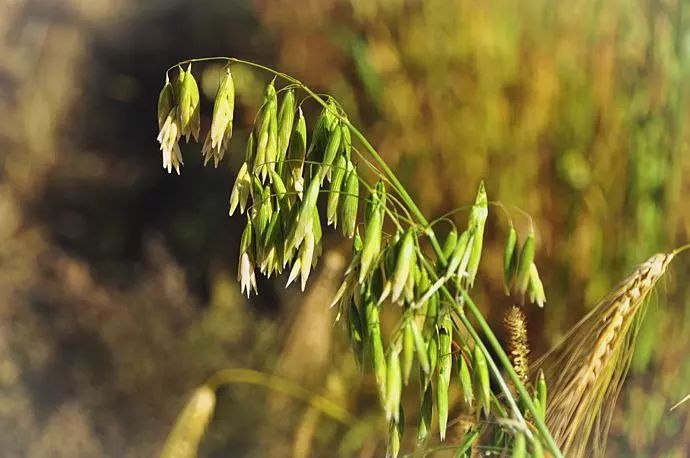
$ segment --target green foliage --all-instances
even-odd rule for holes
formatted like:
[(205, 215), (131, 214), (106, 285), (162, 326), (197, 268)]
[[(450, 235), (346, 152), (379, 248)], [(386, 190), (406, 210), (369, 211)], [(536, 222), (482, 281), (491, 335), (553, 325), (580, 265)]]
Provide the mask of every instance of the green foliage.
[[(434, 383), (440, 439), (445, 440), (449, 414), (449, 391), (453, 366), (461, 362), (458, 373), (472, 372), (479, 405), (486, 417), (493, 415), (513, 419), (524, 432), (528, 427), (496, 365), (491, 363), (502, 392), (491, 393), (488, 362), (492, 357), (480, 342), (468, 320), (458, 325), (452, 316), (464, 318), (462, 308), (467, 304), (501, 358), (514, 386), (523, 394), (526, 390), (495, 337), (466, 292), (475, 282), (483, 249), (484, 230), (488, 215), (488, 201), (484, 183), (480, 183), (474, 203), (469, 212), (467, 228), (452, 249), (450, 260), (446, 258), (426, 220), (389, 168), (378, 169), (369, 164), (379, 179), (373, 187), (363, 178), (356, 178), (369, 191), (363, 216), (364, 234), (360, 248), (355, 245), (348, 269), (333, 304), (340, 304), (339, 316), (348, 312), (348, 331), (356, 361), (368, 360), (375, 376), (381, 404), (391, 426), (389, 434), (389, 455), (398, 456), (402, 431), (402, 390), (408, 381), (417, 346), (422, 373), (420, 382), (427, 386)], [(331, 199), (338, 195), (341, 181), (352, 150), (363, 161), (367, 157), (351, 143), (351, 131), (359, 137), (366, 153), (378, 163), (381, 157), (352, 125), (333, 98), (324, 100), (295, 79), (255, 64), (228, 58), (228, 63), (249, 65), (276, 75), (266, 87), (264, 101), (253, 130), (257, 137), (256, 151), (248, 150), (231, 195), (230, 214), (238, 207), (247, 213), (247, 223), (240, 244), (238, 275), (243, 292), (257, 291), (256, 269), (268, 277), (292, 263), (288, 285), (300, 274), (302, 291), (321, 251), (320, 210), (317, 205), (321, 193), (328, 194), (327, 220), (332, 223), (337, 205)], [(277, 97), (276, 80), (278, 76), (323, 106), (310, 148), (299, 167), (286, 167), (288, 145), (282, 143), (292, 138), (302, 146), (304, 123), (299, 122), (293, 135), (294, 92), (292, 87), (286, 87), (280, 114), (276, 115)], [(519, 290), (523, 296), (529, 287), (531, 297), (543, 302), (543, 291), (534, 293), (534, 235), (530, 234), (520, 256), (518, 279), (530, 277)], [(474, 338), (472, 368), (453, 356), (454, 328), (461, 334), (470, 333)], [(534, 406), (527, 401), (525, 411), (530, 411), (537, 430), (554, 455), (559, 456), (560, 452)], [(394, 330), (387, 333), (381, 324), (380, 311), (386, 303), (398, 304), (399, 315)], [(223, 86), (232, 78), (228, 68), (216, 96), (216, 107), (228, 98)], [(190, 62), (176, 100), (187, 101), (184, 82), (193, 80)], [(510, 417), (501, 406), (492, 413), (492, 399), (508, 398)], [(164, 135), (165, 123), (159, 136), (165, 166), (168, 135)], [(214, 122), (225, 123), (230, 116), (222, 110), (214, 110)], [(395, 236), (388, 236), (383, 229), (387, 219), (396, 227)], [(425, 439), (430, 425), (422, 420), (417, 436)], [(434, 255), (423, 251), (422, 234), (427, 236)], [(424, 316), (425, 336), (416, 329), (415, 320)], [(357, 212), (350, 212), (343, 217), (351, 218), (350, 227), (356, 226)], [(160, 99), (165, 99), (170, 90), (167, 78)], [(477, 423), (478, 428), (492, 430), (494, 423)], [(304, 193), (294, 185), (301, 182), (310, 183)], [(279, 151), (274, 137), (279, 130), (282, 138)], [(427, 313), (433, 296), (436, 312)], [(406, 214), (416, 213), (416, 221), (405, 217), (400, 211)], [(284, 182), (279, 171), (291, 170)], [(164, 109), (189, 111), (181, 105)], [(443, 302), (438, 299), (439, 290), (447, 297)], [(386, 182), (392, 183), (392, 193), (386, 190)], [(254, 147), (251, 133), (248, 147)], [(199, 444), (196, 436), (189, 442)], [(430, 278), (439, 278), (432, 286)], [(192, 122), (184, 118), (183, 126)], [(400, 355), (404, 351), (404, 368)]]

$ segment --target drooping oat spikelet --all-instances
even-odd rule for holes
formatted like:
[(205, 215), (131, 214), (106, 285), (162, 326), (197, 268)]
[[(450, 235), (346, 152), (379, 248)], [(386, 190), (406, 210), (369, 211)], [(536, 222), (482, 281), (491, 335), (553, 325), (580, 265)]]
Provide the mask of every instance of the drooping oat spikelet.
[(664, 274), (675, 253), (655, 255), (641, 265), (570, 331), (563, 341), (535, 364), (535, 368), (543, 367), (552, 394), (547, 407), (547, 425), (565, 456), (574, 457), (589, 456), (603, 456), (614, 406), (629, 367), (640, 324), (646, 310), (646, 300), (656, 283)]
[(513, 368), (524, 384), (528, 384), (529, 358), (529, 349), (526, 322), (526, 316), (518, 306), (513, 305), (506, 313), (504, 318), (504, 322), (508, 335), (508, 351)]

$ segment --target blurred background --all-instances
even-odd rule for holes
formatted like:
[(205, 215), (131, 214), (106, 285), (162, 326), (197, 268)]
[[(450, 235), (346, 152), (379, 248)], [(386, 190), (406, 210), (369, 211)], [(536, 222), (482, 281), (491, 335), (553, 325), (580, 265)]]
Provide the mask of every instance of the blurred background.
[[(235, 279), (242, 217), (227, 217), (228, 197), (265, 79), (238, 68), (236, 131), (228, 159), (217, 169), (202, 167), (198, 145), (183, 146), (185, 165), (179, 178), (163, 172), (157, 143), (156, 102), (166, 67), (189, 57), (224, 55), (254, 60), (292, 74), (319, 91), (333, 94), (389, 162), (430, 218), (471, 201), (480, 178), (485, 180), (490, 198), (531, 213), (538, 232), (538, 260), (548, 299), (545, 310), (529, 309), (529, 329), (533, 356), (541, 354), (636, 265), (654, 253), (690, 242), (690, 150), (687, 112), (690, 75), (690, 4), (683, 0), (548, 1), (394, 0), (0, 0), (0, 375), (0, 454), (4, 457), (155, 457), (191, 391), (219, 369), (245, 367), (278, 374), (339, 402), (359, 419), (352, 428), (339, 425), (306, 405), (256, 386), (232, 385), (219, 390), (217, 410), (201, 447), (201, 456), (382, 456), (386, 429), (371, 378), (358, 374), (343, 331), (325, 300), (337, 286), (345, 260), (338, 234), (326, 233), (328, 253), (305, 294), (283, 288), (285, 278), (259, 283), (260, 296), (245, 300)], [(690, 392), (690, 263), (687, 256), (677, 259), (655, 294), (640, 336), (631, 371), (617, 404), (608, 451), (611, 456), (687, 456), (690, 452), (690, 403), (669, 412), (670, 407)], [(506, 222), (497, 210), (489, 224), (476, 298), (501, 336), (501, 317), (510, 304), (502, 293), (500, 262)], [(194, 67), (204, 94), (202, 128), (208, 125), (217, 76), (213, 65)], [(524, 235), (529, 223), (515, 211), (516, 226)], [(417, 419), (411, 406), (407, 422), (412, 432)], [(403, 450), (410, 450), (414, 434), (407, 434)]]

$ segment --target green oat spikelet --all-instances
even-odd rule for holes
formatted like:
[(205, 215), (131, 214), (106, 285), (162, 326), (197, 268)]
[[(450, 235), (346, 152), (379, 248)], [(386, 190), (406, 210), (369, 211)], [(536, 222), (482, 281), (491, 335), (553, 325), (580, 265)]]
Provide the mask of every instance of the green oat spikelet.
[(389, 349), (387, 362), (385, 406), (386, 419), (397, 423), (399, 420), (399, 415), (403, 384), (400, 357), (402, 343), (398, 339)]
[[(179, 120), (179, 107), (176, 106), (176, 93), (180, 83), (171, 84), (167, 72), (164, 86), (159, 96), (158, 105), (158, 115), (159, 133), (157, 137), (162, 155), (162, 164), (164, 169), (170, 174), (174, 168), (179, 176), (180, 173), (180, 167), (183, 163), (179, 142), (181, 135), (181, 128)], [(180, 69), (180, 76), (184, 79), (184, 72)]]
[(290, 140), (293, 129), (295, 113), (295, 95), (293, 89), (288, 89), (282, 99), (277, 116), (277, 162), (276, 169), (278, 174), (282, 176)]
[(213, 116), (210, 130), (204, 143), (202, 150), (204, 157), (204, 164), (205, 166), (212, 157), (216, 168), (222, 159), (227, 149), (232, 136), (233, 128), (235, 93), (234, 85), (229, 65), (224, 70), (223, 74), (220, 80), (214, 103)]
[(381, 248), (385, 201), (385, 189), (382, 182), (379, 182), (372, 193), (370, 199), (367, 203), (365, 236), (363, 241), (364, 243), (360, 264), (359, 284), (363, 284), (365, 279), (374, 266), (374, 262), (380, 254)]
[(422, 398), (422, 402), (420, 408), (417, 435), (417, 443), (420, 444), (424, 443), (427, 439), (432, 428), (433, 410), (433, 389), (431, 384), (428, 384), (423, 391)]
[(438, 335), (435, 330), (434, 333), (427, 343), (427, 356), (429, 363), (429, 373), (425, 375), (424, 382), (423, 386), (427, 386), (431, 381), (436, 371), (437, 366), (439, 358)]
[(401, 364), (402, 368), (403, 381), (404, 385), (408, 384), (411, 373), (415, 355), (415, 342), (414, 333), (411, 322), (413, 319), (409, 318), (405, 320), (403, 327), (402, 354), (402, 360)]
[(448, 417), (448, 396), (452, 367), (452, 319), (447, 313), (442, 319), (438, 331), (439, 348), (438, 349), (438, 368), (436, 388), (440, 440), (445, 441)]
[(350, 129), (348, 125), (347, 116), (343, 114), (344, 121), (340, 123), (340, 128), (342, 131), (342, 136), (340, 144), (341, 146), (341, 151), (349, 161), (351, 157), (352, 142)]
[(198, 142), (200, 126), (200, 100), (198, 86), (194, 77), (191, 71), (191, 64), (189, 64), (187, 70), (184, 74), (179, 87), (179, 92), (177, 97), (179, 110), (178, 110), (180, 130), (181, 134), (188, 142), (191, 135)]
[(435, 330), (438, 319), (440, 304), (440, 300), (438, 294), (432, 294), (427, 303), (427, 308), (424, 321), (424, 329), (423, 327), (424, 337), (427, 339), (431, 338)]
[(170, 81), (167, 73), (166, 72), (165, 83), (159, 95), (157, 108), (158, 122), (159, 129), (161, 128), (175, 106), (173, 87)]
[(460, 385), (463, 396), (464, 401), (471, 408), (474, 400), (474, 391), (473, 387), (472, 378), (469, 366), (467, 363), (465, 356), (461, 353), (458, 358), (459, 362), (458, 364), (459, 368), (458, 367)]
[(286, 244), (286, 248), (289, 253), (292, 250), (300, 247), (307, 233), (311, 231), (313, 226), (313, 213), (316, 206), (320, 188), (319, 180), (315, 177), (310, 183), (308, 188), (305, 194), (295, 223), (291, 229), (291, 233)]
[(291, 135), (288, 147), (286, 162), (284, 169), (284, 180), (289, 190), (295, 192), (301, 200), (304, 187), (304, 180), (303, 175), (304, 163), (306, 155), (307, 135), (306, 121), (303, 114), (301, 107), (298, 110), (298, 114), (294, 129)]
[(365, 308), (367, 332), (367, 340), (372, 363), (382, 405), (385, 405), (386, 393), (386, 376), (387, 374), (385, 356), (383, 346), (379, 316), (379, 310), (373, 298), (367, 297), (365, 300)]
[(416, 257), (415, 248), (415, 237), (413, 229), (408, 229), (404, 235), (400, 243), (400, 249), (398, 253), (392, 278), (392, 284), (391, 301), (398, 302), (409, 279), (415, 279), (411, 276)]
[(409, 322), (409, 326), (411, 330), (413, 337), (415, 350), (418, 362), (419, 362), (420, 368), (425, 376), (428, 376), (430, 373), (430, 364), (428, 355), (427, 350), (427, 346), (425, 342), (421, 332), (415, 320), (411, 319)]
[(490, 409), (490, 396), (491, 392), (490, 388), (489, 373), (487, 363), (484, 354), (476, 343), (473, 350), (474, 387), (477, 393), (476, 397), (479, 405), (484, 411), (487, 416)]
[(351, 164), (353, 163), (348, 162), (348, 172), (345, 181), (344, 195), (341, 207), (342, 232), (345, 237), (352, 238), (355, 232), (357, 220), (357, 213), (359, 201), (359, 180), (356, 167)]
[(457, 230), (454, 225), (444, 241), (442, 249), (445, 259), (449, 259), (452, 255), (458, 240), (458, 234)]
[(268, 140), (266, 148), (266, 163), (262, 175), (262, 180), (266, 180), (265, 179), (269, 170), (276, 170), (279, 158), (278, 155), (278, 129), (277, 106), (277, 95), (273, 83), (270, 87), (272, 91), (269, 96), (271, 97), (270, 102), (267, 108), (268, 112), (269, 121), (268, 136)]
[(518, 432), (515, 436), (511, 458), (526, 458), (526, 440), (524, 434)]
[(328, 96), (327, 106), (323, 107), (313, 131), (312, 140), (306, 155), (313, 161), (320, 162), (323, 160), (327, 146), (332, 133), (338, 121), (337, 116), (338, 110), (334, 100)]
[[(259, 248), (263, 246), (259, 244), (264, 240), (265, 233), (273, 213), (271, 194), (271, 191), (269, 187), (263, 186), (257, 177), (254, 177), (254, 192), (258, 199), (255, 197), (251, 216), (253, 221), (257, 243)], [(261, 259), (262, 255), (257, 251), (257, 256)]]
[(399, 454), (403, 434), (404, 422), (404, 414), (401, 406), (397, 415), (398, 420), (391, 420), (389, 423), (389, 433), (386, 454), (386, 458), (396, 458)]
[(511, 284), (517, 268), (518, 259), (517, 242), (517, 232), (511, 222), (504, 248), (503, 262), (504, 284), (504, 288), (506, 295), (510, 295)]
[(255, 251), (253, 243), (253, 238), (254, 230), (251, 218), (247, 217), (247, 222), (242, 234), (240, 245), (240, 251), (238, 273), (238, 279), (241, 285), (241, 291), (249, 297), (252, 288), (257, 293), (255, 269)]
[(516, 288), (518, 293), (523, 296), (528, 288), (530, 276), (531, 265), (533, 264), (535, 253), (535, 239), (534, 232), (530, 231), (521, 249), (519, 257), (516, 275)]
[(464, 270), (461, 266), (467, 263), (469, 258), (469, 254), (471, 251), (469, 244), (471, 239), (470, 234), (471, 236), (470, 230), (465, 230), (459, 237), (448, 262), (447, 275), (452, 275), (457, 273), (459, 269)]
[(470, 249), (470, 255), (468, 260), (467, 269), (468, 285), (472, 287), (476, 278), (481, 257), (483, 245), (483, 240), (485, 224), (488, 216), (488, 201), (483, 181), (480, 183), (475, 202), (470, 212), (469, 223), (469, 228), (472, 232), (472, 243)]
[(258, 125), (259, 129), (256, 134), (256, 151), (254, 167), (254, 173), (260, 176), (263, 182), (267, 176), (269, 168), (275, 169), (275, 162), (277, 158), (277, 98), (274, 79), (267, 86), (265, 92), (263, 105), (260, 113)]
[(251, 192), (252, 182), (249, 172), (249, 167), (246, 161), (244, 162), (237, 174), (237, 176), (230, 195), (229, 215), (233, 215), (239, 204), (240, 212), (242, 215), (245, 211), (247, 202)]
[(340, 201), (341, 190), (348, 167), (347, 160), (345, 155), (339, 155), (335, 162), (327, 202), (327, 225), (332, 225), (337, 228), (338, 208), (338, 204)]
[(278, 201), (282, 201), (287, 194), (287, 189), (280, 175), (277, 171), (273, 170), (269, 170), (269, 181), (276, 197)]
[(330, 131), (330, 135), (322, 161), (322, 165), (320, 171), (320, 177), (322, 184), (326, 177), (331, 181), (332, 175), (332, 165), (337, 155), (341, 148), (342, 129), (340, 127), (337, 123), (336, 126)]
[(530, 302), (535, 303), (542, 309), (546, 301), (545, 291), (536, 266), (533, 262), (530, 266), (528, 285), (528, 289)]
[(358, 367), (362, 368), (363, 359), (365, 330), (357, 306), (354, 301), (350, 301), (348, 312), (348, 332), (353, 351)]
[(259, 268), (261, 272), (269, 278), (271, 277), (272, 273), (278, 271), (282, 267), (282, 263), (280, 259), (282, 252), (277, 246), (282, 239), (282, 226), (280, 222), (280, 216), (279, 212), (274, 212), (271, 216), (270, 220), (265, 232), (262, 247), (262, 255)]

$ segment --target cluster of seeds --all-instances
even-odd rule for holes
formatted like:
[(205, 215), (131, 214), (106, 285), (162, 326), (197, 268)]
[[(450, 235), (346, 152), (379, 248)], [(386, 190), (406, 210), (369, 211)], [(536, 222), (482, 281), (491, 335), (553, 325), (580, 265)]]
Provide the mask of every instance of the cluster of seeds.
[[(330, 97), (322, 99), (310, 93), (306, 99), (314, 98), (323, 105), (310, 138), (301, 105), (296, 100), (296, 83), (276, 89), (275, 79), (267, 83), (262, 104), (247, 142), (246, 154), (230, 193), (229, 212), (247, 215), (240, 243), (238, 275), (243, 293), (257, 292), (256, 271), (268, 277), (287, 271), (287, 286), (299, 278), (302, 291), (321, 254), (323, 223), (338, 228), (352, 241), (352, 257), (331, 306), (338, 308), (337, 319), (344, 318), (357, 364), (373, 371), (381, 403), (389, 425), (389, 455), (398, 456), (405, 421), (401, 401), (404, 388), (418, 372), (420, 399), (417, 440), (424, 443), (430, 435), (435, 409), (440, 439), (444, 441), (449, 421), (449, 389), (456, 378), (467, 411), (490, 416), (499, 400), (492, 394), (486, 350), (468, 337), (466, 330), (456, 319), (463, 305), (462, 293), (473, 287), (478, 274), (489, 204), (483, 182), (479, 187), (465, 230), (460, 235), (454, 224), (443, 244), (443, 259), (432, 259), (421, 242), (428, 229), (403, 218), (398, 211), (406, 211), (383, 178), (371, 186), (359, 174), (352, 156), (359, 153), (352, 143), (352, 128), (342, 108)], [(159, 137), (164, 169), (179, 172), (182, 158), (178, 144), (181, 136), (199, 138), (200, 95), (189, 65), (172, 84), (167, 76), (158, 104)], [(505, 285), (542, 306), (545, 298), (534, 262), (534, 235), (530, 232), (518, 256), (517, 237), (512, 225), (506, 249)], [(221, 78), (214, 105), (212, 123), (202, 149), (205, 165), (212, 159), (216, 167), (226, 152), (233, 131), (234, 89), (230, 66), (226, 68)], [(389, 335), (385, 335), (380, 319), (385, 306), (396, 321)]]
[(529, 294), (529, 301), (543, 307), (546, 301), (544, 288), (534, 261), (535, 249), (535, 238), (534, 231), (531, 229), (522, 246), (518, 253), (518, 241), (517, 232), (511, 222), (505, 245), (503, 262), (504, 266), (504, 287), (507, 295), (509, 295), (511, 290), (520, 296), (524, 302), (525, 295)]

